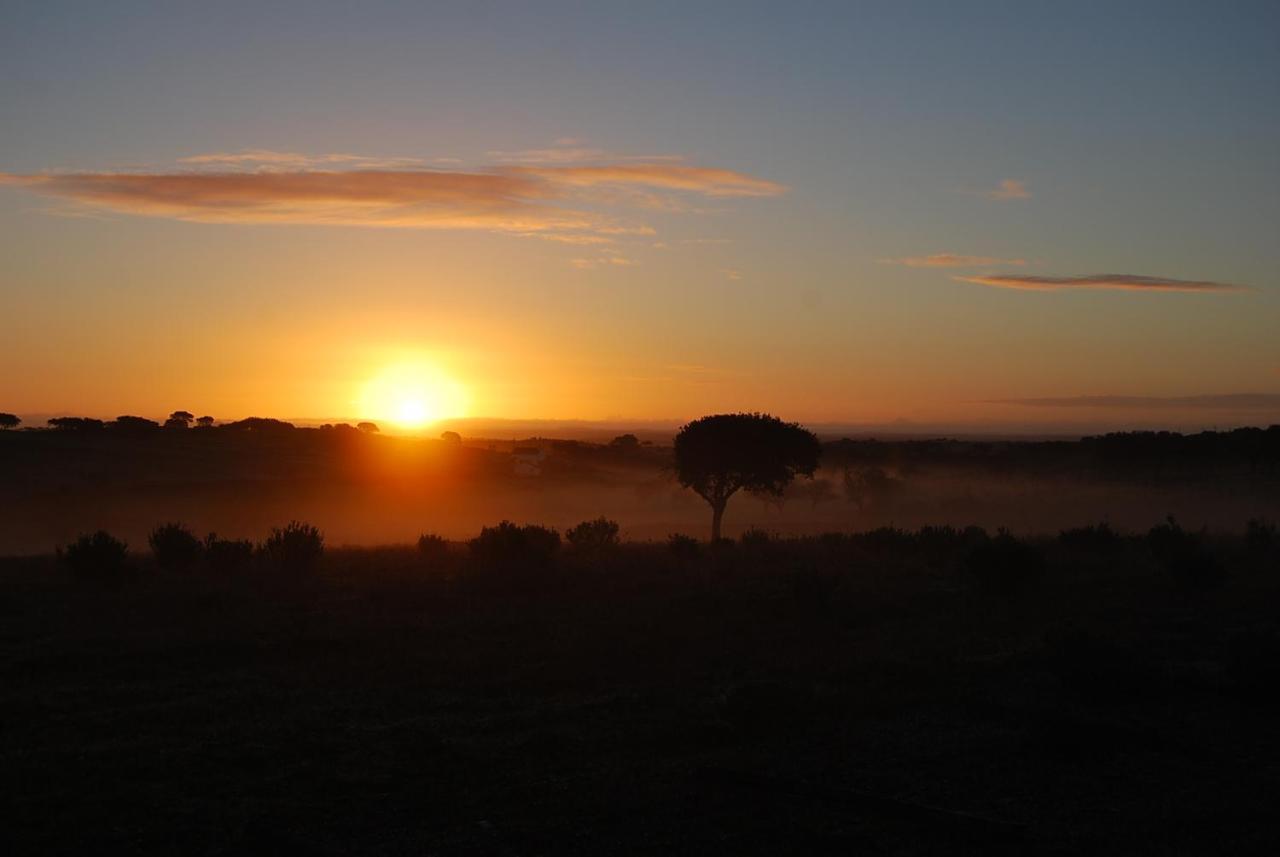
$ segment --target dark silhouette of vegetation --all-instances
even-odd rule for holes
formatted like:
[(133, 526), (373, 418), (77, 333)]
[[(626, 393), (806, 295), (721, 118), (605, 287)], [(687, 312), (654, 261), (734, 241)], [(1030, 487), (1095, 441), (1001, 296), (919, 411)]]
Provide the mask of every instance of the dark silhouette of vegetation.
[(379, 433), (379, 428), (375, 423), (366, 421), (364, 422), (359, 422), (356, 427), (359, 431), (367, 433)]
[(1182, 585), (1197, 588), (1205, 588), (1219, 585), (1223, 579), (1223, 567), (1207, 548), (1205, 541), (1205, 534), (1185, 531), (1171, 515), (1164, 523), (1153, 528), (1148, 532), (1147, 541), (1152, 553), (1171, 579)]
[(262, 554), (272, 565), (281, 570), (293, 574), (302, 574), (314, 571), (324, 553), (324, 538), (319, 529), (311, 525), (297, 521), (292, 521), (281, 528), (274, 528), (262, 546)]
[(1035, 546), (1019, 540), (1008, 532), (1002, 530), (994, 537), (972, 548), (965, 558), (964, 566), (966, 571), (982, 592), (1004, 598), (1014, 598), (1024, 593), (1039, 580), (1043, 570), (1043, 558)]
[(639, 440), (636, 435), (629, 433), (617, 436), (610, 441), (609, 446), (612, 450), (623, 453), (633, 452), (639, 449), (641, 445)]
[(1280, 545), (1280, 540), (1277, 536), (1277, 528), (1275, 524), (1259, 519), (1250, 519), (1246, 526), (1246, 547), (1249, 553), (1260, 556), (1265, 555), (1274, 550)]
[(418, 553), (429, 566), (436, 566), (444, 562), (449, 554), (449, 542), (440, 535), (427, 533), (420, 536), (417, 542)]
[(537, 525), (517, 525), (509, 521), (503, 521), (492, 527), (484, 527), (479, 535), (468, 543), (473, 568), (480, 573), (498, 576), (506, 576), (547, 571), (554, 567), (561, 541), (557, 531)]
[(74, 417), (57, 417), (48, 419), (48, 425), (57, 430), (72, 431), (93, 431), (105, 429), (106, 424), (103, 420), (94, 418)]
[(183, 429), (190, 428), (195, 417), (194, 414), (184, 410), (179, 410), (170, 414), (164, 424), (164, 428), (169, 429)]
[(21, 419), (17, 416), (11, 413), (0, 413), (0, 430), (7, 430), (16, 428), (21, 424)]
[(200, 540), (189, 530), (180, 523), (166, 523), (155, 528), (149, 535), (148, 541), (159, 568), (168, 571), (187, 571), (196, 565), (201, 557), (203, 546)]
[(254, 544), (248, 540), (224, 539), (211, 532), (204, 540), (203, 551), (205, 561), (210, 570), (219, 573), (234, 572), (246, 568), (251, 564), (254, 554)]
[(566, 531), (565, 537), (575, 551), (583, 553), (598, 553), (616, 547), (620, 542), (619, 534), (620, 528), (618, 522), (602, 517), (592, 520), (582, 522)]
[(212, 428), (215, 422), (214, 417), (206, 415), (198, 417), (195, 422), (196, 426), (200, 428)]
[(689, 423), (681, 428), (674, 441), (676, 474), (679, 482), (702, 497), (712, 508), (711, 538), (714, 543), (721, 538), (721, 525), (727, 501), (740, 490), (763, 495), (779, 496), (797, 475), (813, 476), (822, 451), (817, 437), (797, 424), (784, 422), (773, 416), (757, 413), (709, 415)]
[(701, 546), (697, 539), (685, 534), (675, 533), (668, 536), (666, 544), (668, 551), (674, 556), (687, 560), (697, 558), (701, 553)]
[(60, 554), (62, 560), (70, 571), (81, 576), (103, 579), (117, 577), (127, 570), (128, 562), (128, 548), (126, 543), (114, 537), (105, 531), (98, 531), (94, 533), (82, 535), (63, 549)]
[(143, 417), (128, 415), (117, 416), (109, 427), (117, 431), (134, 432), (145, 432), (155, 430), (160, 428), (160, 424), (155, 421)]
[(1065, 546), (1081, 550), (1094, 551), (1109, 551), (1119, 543), (1121, 536), (1112, 529), (1106, 522), (1098, 524), (1064, 530), (1059, 534), (1059, 541)]
[(460, 445), (462, 442), (462, 437), (457, 431), (445, 431), (440, 434), (440, 439), (451, 445)]

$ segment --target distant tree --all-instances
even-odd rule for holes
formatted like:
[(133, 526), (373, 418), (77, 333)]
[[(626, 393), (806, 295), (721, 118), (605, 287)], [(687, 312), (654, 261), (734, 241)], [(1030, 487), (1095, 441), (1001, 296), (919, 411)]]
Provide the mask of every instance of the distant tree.
[(616, 437), (610, 441), (609, 446), (612, 449), (623, 452), (630, 452), (636, 450), (640, 447), (640, 441), (634, 434), (628, 433)]
[(182, 429), (189, 428), (192, 422), (195, 418), (193, 414), (183, 410), (172, 412), (164, 424), (164, 427), (170, 429)]
[(175, 571), (185, 571), (197, 564), (203, 549), (201, 541), (188, 529), (180, 523), (165, 523), (153, 529), (149, 536), (148, 541), (157, 563), (161, 569)]
[(195, 420), (196, 426), (202, 428), (208, 428), (213, 426), (214, 422), (214, 418), (211, 416), (201, 416)]
[(0, 413), (0, 429), (6, 430), (15, 428), (21, 423), (21, 419), (15, 415), (10, 413)]
[(356, 427), (359, 430), (366, 433), (379, 433), (379, 428), (374, 422), (359, 422)]
[(111, 424), (111, 428), (123, 431), (147, 431), (159, 428), (159, 424), (155, 421), (142, 417), (127, 415), (118, 416)]
[(317, 565), (323, 553), (324, 547), (324, 537), (319, 529), (303, 522), (293, 521), (281, 528), (273, 528), (271, 533), (262, 546), (262, 553), (274, 566), (283, 571), (291, 573), (303, 573), (312, 571)]
[(458, 432), (452, 431), (443, 431), (439, 438), (449, 444), (458, 445), (462, 443), (462, 437)]
[(271, 418), (250, 417), (241, 420), (223, 424), (219, 429), (223, 430), (261, 432), (280, 432), (293, 430), (295, 426), (291, 423)]
[(67, 431), (99, 430), (105, 428), (106, 424), (103, 420), (93, 418), (73, 417), (58, 417), (50, 418), (47, 422), (52, 428)]
[(815, 435), (794, 423), (788, 423), (767, 414), (740, 413), (707, 416), (686, 424), (676, 436), (674, 446), (676, 475), (681, 484), (701, 496), (712, 508), (712, 541), (720, 540), (722, 519), (728, 500), (739, 490), (768, 495), (780, 495), (797, 475), (812, 476), (817, 467), (822, 448)]
[(584, 553), (597, 553), (606, 551), (618, 545), (620, 528), (617, 522), (603, 517), (582, 522), (567, 531), (565, 535), (567, 540), (576, 551)]

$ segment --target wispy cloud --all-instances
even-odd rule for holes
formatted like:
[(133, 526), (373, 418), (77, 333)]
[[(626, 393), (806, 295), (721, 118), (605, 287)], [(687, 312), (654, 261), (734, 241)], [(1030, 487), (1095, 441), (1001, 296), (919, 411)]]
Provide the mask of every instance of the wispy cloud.
[(1243, 286), (1213, 281), (1199, 281), (1126, 274), (1093, 274), (1080, 276), (991, 275), (953, 276), (956, 280), (1009, 289), (1043, 291), (1072, 290), (1113, 290), (1147, 292), (1232, 292), (1248, 290)]
[[(427, 163), (425, 159), (404, 157), (373, 157), (342, 153), (309, 155), (260, 149), (249, 149), (231, 153), (206, 153), (178, 159), (180, 164), (202, 167), (270, 169), (291, 170), (325, 168), (358, 168), (367, 169), (416, 167)], [(456, 162), (456, 159), (439, 158), (431, 160), (435, 163)]]
[(1199, 409), (1244, 411), (1280, 409), (1280, 394), (1258, 393), (1239, 393), (1235, 394), (1208, 394), (1172, 397), (1110, 395), (1005, 399), (989, 400), (983, 403), (1057, 408), (1172, 409)]
[(587, 270), (602, 267), (631, 267), (638, 263), (634, 260), (626, 257), (613, 255), (607, 255), (594, 258), (572, 258), (569, 263), (572, 267), (583, 270)]
[(894, 258), (878, 260), (883, 264), (896, 264), (921, 268), (974, 267), (981, 267), (995, 265), (1008, 265), (1017, 266), (1026, 265), (1026, 260), (1019, 258), (1004, 258), (948, 253), (936, 253), (925, 256)]
[(988, 199), (1000, 201), (1007, 201), (1027, 199), (1032, 196), (1025, 181), (1013, 179), (1002, 179), (996, 188), (983, 193)]
[(0, 184), (16, 185), (43, 196), (65, 200), (87, 209), (211, 223), (287, 223), (442, 229), (477, 229), (584, 244), (605, 243), (617, 236), (653, 234), (653, 229), (634, 216), (645, 204), (632, 197), (656, 190), (710, 198), (771, 196), (785, 192), (784, 186), (734, 170), (669, 163), (623, 163), (578, 167), (556, 166), (498, 166), (472, 171), (417, 168), (370, 168), (374, 160), (352, 155), (313, 156), (255, 150), (240, 153), (201, 155), (183, 162), (193, 169), (139, 172), (56, 172), (22, 175), (0, 173)]

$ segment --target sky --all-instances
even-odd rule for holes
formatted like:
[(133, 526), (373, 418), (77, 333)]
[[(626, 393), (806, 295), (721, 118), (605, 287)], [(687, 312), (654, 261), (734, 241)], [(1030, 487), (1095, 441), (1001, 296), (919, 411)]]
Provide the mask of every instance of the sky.
[(1280, 5), (1273, 2), (497, 3), (67, 3), (6, 2), (0, 56), (0, 410), (28, 415), (161, 416), (178, 407), (214, 417), (371, 418), (415, 428), (440, 416), (673, 422), (721, 411), (762, 410), (811, 424), (1063, 431), (1164, 426), (1182, 428), (1280, 423)]

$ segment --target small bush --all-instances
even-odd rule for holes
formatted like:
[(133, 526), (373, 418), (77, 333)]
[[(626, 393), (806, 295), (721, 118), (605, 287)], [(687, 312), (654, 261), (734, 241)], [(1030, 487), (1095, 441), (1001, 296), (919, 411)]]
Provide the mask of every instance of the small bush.
[(479, 570), (496, 573), (547, 570), (553, 565), (560, 546), (560, 536), (555, 530), (535, 525), (520, 526), (508, 521), (503, 521), (493, 527), (483, 527), (479, 536), (469, 542), (470, 555)]
[(701, 554), (701, 545), (696, 538), (684, 534), (676, 533), (668, 536), (667, 546), (670, 553), (682, 559), (695, 559)]
[(157, 527), (150, 533), (148, 541), (158, 566), (165, 571), (185, 571), (196, 565), (200, 558), (202, 550), (202, 543), (192, 532), (179, 523), (166, 523)]
[(581, 552), (602, 552), (616, 547), (620, 542), (619, 534), (620, 528), (617, 522), (603, 517), (582, 522), (567, 531), (565, 537), (574, 549)]
[(768, 547), (773, 539), (768, 531), (762, 529), (757, 527), (751, 527), (740, 534), (739, 541), (744, 548), (759, 549), (763, 549)]
[(214, 533), (209, 533), (204, 542), (204, 554), (208, 567), (215, 572), (237, 571), (246, 567), (251, 563), (254, 551), (253, 542), (245, 540), (221, 539)]
[(323, 536), (318, 528), (302, 522), (293, 521), (282, 528), (275, 528), (263, 545), (262, 552), (272, 564), (281, 570), (293, 573), (309, 572), (314, 569), (323, 553)]
[(428, 533), (420, 535), (417, 544), (418, 553), (428, 565), (439, 565), (447, 559), (449, 552), (449, 544), (447, 540), (437, 534)]
[(1120, 537), (1106, 522), (1095, 525), (1069, 529), (1061, 531), (1059, 535), (1059, 542), (1065, 547), (1086, 551), (1105, 551), (1113, 548), (1120, 542)]
[(127, 544), (104, 531), (99, 531), (95, 533), (82, 535), (59, 553), (61, 559), (73, 573), (89, 577), (109, 577), (121, 575), (127, 569), (128, 551)]
[(1247, 522), (1245, 538), (1246, 548), (1250, 554), (1263, 555), (1274, 549), (1280, 542), (1277, 538), (1277, 529), (1275, 524), (1259, 519), (1252, 519)]
[(1183, 585), (1199, 588), (1209, 587), (1222, 582), (1223, 574), (1221, 566), (1205, 547), (1202, 534), (1185, 531), (1171, 515), (1165, 523), (1153, 528), (1148, 532), (1147, 543), (1153, 555), (1170, 578)]
[(1003, 529), (995, 537), (971, 549), (964, 561), (964, 568), (980, 589), (990, 594), (1006, 598), (1016, 597), (1026, 590), (1040, 575), (1043, 569), (1043, 559), (1035, 547), (1019, 540)]

